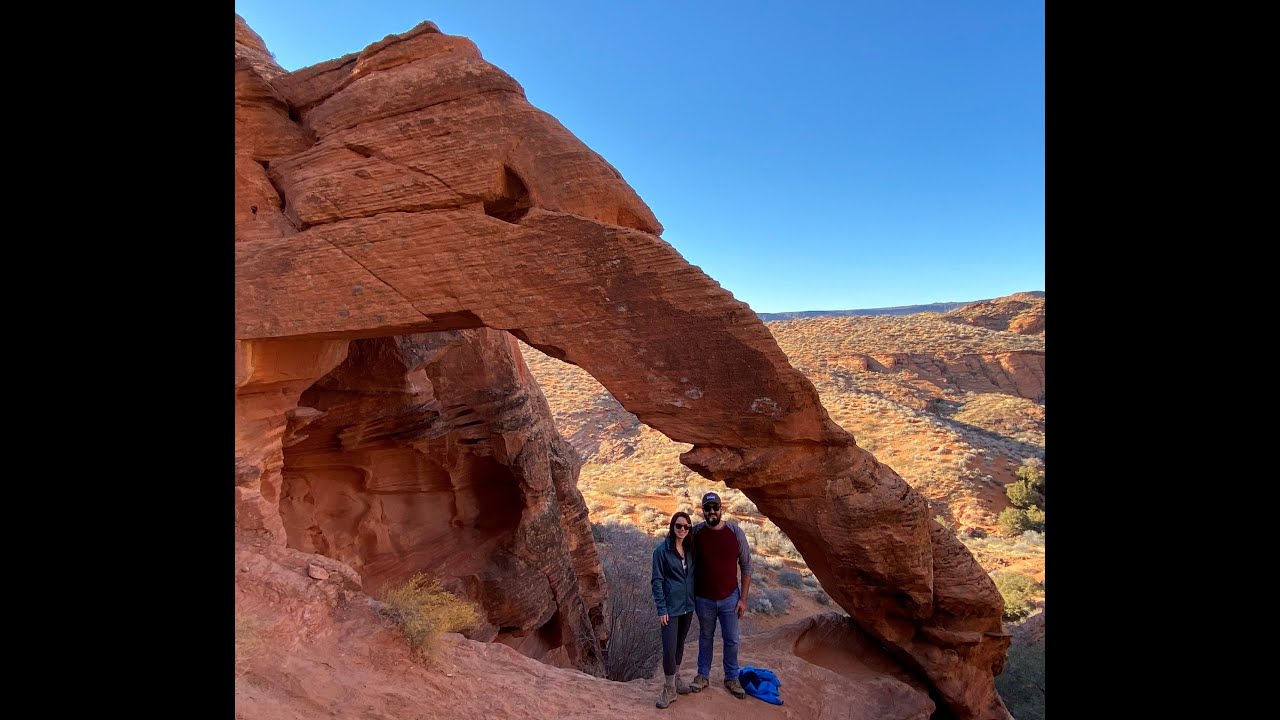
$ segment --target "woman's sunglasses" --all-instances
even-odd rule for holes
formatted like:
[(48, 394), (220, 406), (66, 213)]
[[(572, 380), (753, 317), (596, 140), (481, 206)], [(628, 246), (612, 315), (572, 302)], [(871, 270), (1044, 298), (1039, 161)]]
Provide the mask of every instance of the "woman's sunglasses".
[(676, 523), (673, 527), (677, 530), (688, 530), (690, 527), (690, 525), (682, 523)]

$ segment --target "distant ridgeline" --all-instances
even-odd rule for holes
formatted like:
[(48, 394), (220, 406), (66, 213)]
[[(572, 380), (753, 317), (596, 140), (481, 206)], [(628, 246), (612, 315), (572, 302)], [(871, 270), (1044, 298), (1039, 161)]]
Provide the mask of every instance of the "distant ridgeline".
[(978, 301), (968, 302), (950, 302), (880, 308), (840, 310), (823, 310), (774, 313), (756, 313), (762, 322), (789, 320), (816, 317), (864, 316), (887, 315), (908, 315), (926, 312), (937, 312), (944, 313)]
[[(776, 313), (756, 313), (761, 321), (765, 322), (820, 317), (895, 315), (908, 315), (929, 312), (945, 313), (975, 303), (991, 301), (993, 299), (985, 299), (962, 302), (945, 302), (928, 304), (864, 309), (800, 311)], [(1020, 294), (1044, 298), (1044, 291), (1034, 291)]]

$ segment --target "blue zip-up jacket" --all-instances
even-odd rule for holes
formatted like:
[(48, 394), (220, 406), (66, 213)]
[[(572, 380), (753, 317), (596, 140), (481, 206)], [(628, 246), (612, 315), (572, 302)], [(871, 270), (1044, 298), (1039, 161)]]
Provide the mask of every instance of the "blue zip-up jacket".
[(677, 616), (694, 611), (694, 560), (686, 541), (685, 554), (687, 568), (681, 566), (681, 559), (674, 547), (674, 540), (664, 537), (654, 549), (652, 557), (651, 585), (658, 616), (664, 615)]

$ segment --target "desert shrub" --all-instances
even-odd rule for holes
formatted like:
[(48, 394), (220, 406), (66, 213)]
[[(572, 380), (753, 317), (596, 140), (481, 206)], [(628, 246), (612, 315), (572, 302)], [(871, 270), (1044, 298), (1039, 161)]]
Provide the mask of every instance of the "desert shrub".
[(615, 507), (615, 511), (619, 514), (629, 514), (635, 510), (635, 504), (627, 501), (620, 501), (622, 500), (616, 502)]
[(586, 647), (580, 669), (595, 676), (623, 682), (650, 677), (661, 660), (661, 640), (650, 584), (652, 552), (657, 540), (632, 525), (592, 525), (608, 588), (601, 632), (606, 638), (603, 642), (590, 628), (579, 628), (579, 642)]
[(586, 505), (591, 512), (599, 512), (606, 507), (603, 502), (596, 498), (587, 499)]
[(1019, 574), (1006, 572), (997, 574), (992, 577), (1004, 601), (1005, 609), (1003, 617), (1004, 621), (1014, 621), (1028, 616), (1033, 608), (1032, 603), (1033, 596), (1038, 595), (1041, 586), (1031, 578)]
[(779, 573), (778, 578), (779, 583), (787, 587), (796, 588), (802, 588), (804, 585), (804, 580), (798, 572), (790, 570), (785, 570)]
[(831, 604), (831, 598), (823, 591), (820, 590), (814, 593), (813, 598), (818, 604), (825, 606)]
[(748, 611), (768, 615), (780, 615), (786, 613), (791, 607), (791, 596), (789, 591), (779, 588), (763, 588), (751, 593), (748, 602)]
[(422, 660), (430, 660), (435, 651), (435, 643), (441, 633), (458, 631), (469, 628), (479, 621), (481, 614), (475, 605), (442, 589), (438, 580), (418, 573), (404, 583), (390, 588), (385, 592), (383, 614), (400, 626), (414, 653)]
[(658, 509), (651, 506), (640, 506), (638, 513), (639, 517), (643, 524), (647, 526), (664, 526), (668, 523), (669, 518), (662, 514)]
[(943, 515), (936, 515), (934, 518), (937, 522), (945, 528), (954, 533), (955, 532), (955, 528), (954, 524)]
[(1021, 482), (1026, 483), (1029, 488), (1041, 496), (1041, 500), (1037, 505), (1044, 506), (1043, 497), (1046, 492), (1046, 481), (1043, 461), (1037, 458), (1027, 458), (1015, 473)]
[(1021, 535), (1024, 531), (1032, 529), (1032, 522), (1028, 519), (1026, 510), (1014, 507), (1010, 507), (1001, 511), (997, 517), (997, 525), (1002, 535), (1009, 537)]
[(807, 587), (814, 588), (820, 587), (820, 582), (813, 573), (809, 571), (805, 571), (802, 575), (803, 577), (802, 581)]
[(1043, 531), (1045, 526), (1045, 512), (1038, 507), (1033, 505), (1026, 509), (1026, 517), (1031, 526), (1030, 530)]
[[(754, 538), (748, 534), (748, 539), (752, 546), (759, 548), (774, 555), (780, 555), (793, 559), (802, 559), (802, 557), (782, 530), (767, 520), (755, 530)], [(747, 526), (743, 525), (745, 535)]]
[(1032, 483), (1026, 480), (1019, 480), (1012, 483), (1005, 488), (1005, 492), (1010, 501), (1015, 507), (1024, 508), (1034, 505), (1039, 506), (1044, 504), (1044, 499)]
[(777, 558), (766, 557), (757, 553), (752, 553), (751, 559), (753, 571), (758, 567), (762, 569), (777, 570), (783, 568), (783, 561)]

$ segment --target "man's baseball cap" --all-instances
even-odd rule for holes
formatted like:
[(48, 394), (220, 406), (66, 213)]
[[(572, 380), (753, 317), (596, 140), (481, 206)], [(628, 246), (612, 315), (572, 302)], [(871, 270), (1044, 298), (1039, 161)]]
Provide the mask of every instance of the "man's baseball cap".
[(709, 492), (702, 497), (700, 505), (704, 507), (710, 503), (721, 504), (721, 500), (717, 493)]

